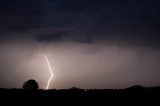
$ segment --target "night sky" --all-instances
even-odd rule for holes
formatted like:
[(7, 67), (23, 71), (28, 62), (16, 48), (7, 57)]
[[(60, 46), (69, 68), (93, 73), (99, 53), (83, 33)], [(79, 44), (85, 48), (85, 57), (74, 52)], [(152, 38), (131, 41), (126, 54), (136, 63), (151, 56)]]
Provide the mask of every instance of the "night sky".
[(0, 3), (0, 88), (21, 88), (23, 83), (29, 79), (34, 79), (39, 83), (40, 88), (44, 89), (50, 76), (49, 70), (43, 57), (43, 55), (47, 55), (54, 73), (54, 77), (49, 88), (69, 88), (73, 87), (84, 88), (125, 88), (133, 85), (152, 86), (160, 86), (160, 0), (1, 0)]

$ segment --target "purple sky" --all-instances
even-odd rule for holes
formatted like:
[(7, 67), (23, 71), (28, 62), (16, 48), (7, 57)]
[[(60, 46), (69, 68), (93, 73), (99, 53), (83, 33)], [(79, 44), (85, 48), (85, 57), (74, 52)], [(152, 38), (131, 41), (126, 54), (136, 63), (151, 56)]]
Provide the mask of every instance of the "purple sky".
[(152, 86), (156, 86), (160, 85), (160, 35), (160, 30), (159, 32), (160, 25), (159, 0), (141, 0), (143, 1), (135, 0), (102, 0), (100, 1), (94, 0), (24, 0), (7, 0), (3, 1), (0, 1), (0, 74), (0, 88), (21, 88), (24, 82), (29, 79), (34, 79), (39, 83), (40, 87), (44, 89), (50, 76), (49, 70), (43, 57), (44, 54), (48, 57), (54, 73), (54, 77), (49, 88), (69, 88), (73, 87), (86, 88), (125, 88), (133, 85)]

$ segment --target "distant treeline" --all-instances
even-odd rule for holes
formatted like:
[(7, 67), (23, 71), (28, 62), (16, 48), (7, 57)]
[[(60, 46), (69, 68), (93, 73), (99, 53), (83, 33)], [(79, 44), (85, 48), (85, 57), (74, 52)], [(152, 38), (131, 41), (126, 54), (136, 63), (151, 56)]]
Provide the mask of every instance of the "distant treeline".
[(61, 89), (41, 90), (43, 89), (35, 90), (17, 89), (0, 89), (0, 96), (6, 96), (13, 97), (11, 96), (18, 97), (28, 96), (35, 97), (69, 97), (67, 96), (74, 97), (107, 97), (124, 96), (152, 96), (156, 95), (159, 96), (160, 94), (160, 87), (144, 87), (140, 86), (136, 85), (138, 86), (134, 86), (124, 89), (81, 89), (74, 87), (73, 87), (69, 89)]

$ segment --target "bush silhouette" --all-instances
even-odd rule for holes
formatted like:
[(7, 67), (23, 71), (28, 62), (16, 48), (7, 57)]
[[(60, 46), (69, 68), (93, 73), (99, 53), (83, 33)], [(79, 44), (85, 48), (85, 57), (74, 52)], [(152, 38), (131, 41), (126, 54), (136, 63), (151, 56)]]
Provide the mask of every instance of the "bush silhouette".
[(24, 81), (23, 88), (23, 89), (36, 90), (40, 87), (39, 86), (37, 82), (35, 80), (31, 79), (29, 80), (25, 82)]

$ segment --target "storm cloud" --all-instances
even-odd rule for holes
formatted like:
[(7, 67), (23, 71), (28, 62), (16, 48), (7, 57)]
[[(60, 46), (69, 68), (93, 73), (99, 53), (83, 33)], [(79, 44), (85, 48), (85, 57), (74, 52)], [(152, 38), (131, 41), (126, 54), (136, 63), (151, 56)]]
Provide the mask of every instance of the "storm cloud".
[(0, 82), (0, 87), (21, 87), (23, 82), (30, 78), (36, 79), (40, 84), (41, 88), (45, 88), (46, 81), (49, 75), (48, 70), (42, 57), (43, 54), (47, 55), (49, 58), (55, 71), (55, 78), (52, 84), (51, 88), (68, 88), (74, 86), (82, 88), (112, 88), (125, 87), (136, 84), (140, 84), (146, 86), (154, 86), (159, 84), (160, 78), (159, 66), (160, 58), (159, 56), (160, 52), (160, 13), (159, 0), (102, 0), (22, 0), (2, 0), (0, 3), (0, 58), (1, 56), (0, 65), (0, 76), (2, 76)]
[[(48, 40), (48, 36), (50, 36), (49, 38), (55, 40), (55, 36), (58, 32), (58, 36), (64, 36), (60, 38), (62, 38), (65, 40), (76, 40), (76, 41), (80, 40), (84, 41), (90, 40), (88, 41), (99, 39), (115, 39), (128, 41), (128, 39), (135, 43), (136, 41), (144, 43), (158, 43), (160, 38), (159, 37), (160, 32), (159, 31), (160, 23), (159, 4), (159, 0), (144, 0), (140, 1), (136, 0), (110, 0), (106, 1), (104, 0), (100, 1), (88, 0), (66, 0), (68, 1), (62, 0), (57, 1), (49, 0), (22, 0), (24, 1), (18, 0), (14, 1), (8, 0), (4, 0), (6, 1), (1, 1), (0, 11), (1, 15), (0, 20), (1, 38), (8, 36), (7, 39), (12, 38), (19, 36), (32, 36), (38, 40), (44, 35), (46, 34), (46, 38), (43, 40)], [(59, 41), (59, 37), (57, 37)]]

